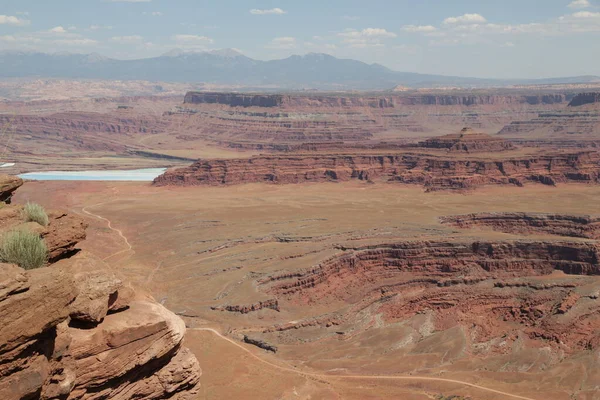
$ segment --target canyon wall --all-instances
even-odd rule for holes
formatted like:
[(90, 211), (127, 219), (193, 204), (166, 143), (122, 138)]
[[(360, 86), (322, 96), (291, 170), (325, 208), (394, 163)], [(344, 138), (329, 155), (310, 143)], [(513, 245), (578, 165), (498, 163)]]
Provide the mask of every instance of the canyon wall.
[(246, 159), (215, 159), (200, 160), (189, 167), (171, 170), (156, 178), (154, 184), (159, 186), (174, 185), (182, 186), (203, 185), (224, 185), (260, 182), (281, 184), (311, 182), (332, 182), (353, 180), (380, 181), (423, 185), (427, 190), (454, 189), (467, 189), (490, 184), (510, 184), (521, 186), (528, 182), (536, 182), (550, 185), (566, 182), (598, 183), (600, 179), (600, 162), (598, 153), (588, 152), (579, 152), (568, 154), (543, 155), (494, 161), (472, 158), (447, 158), (416, 154), (376, 155), (321, 155), (258, 156)]
[(442, 223), (462, 228), (468, 228), (483, 227), (502, 232), (518, 234), (547, 234), (594, 239), (600, 239), (600, 217), (596, 216), (582, 215), (573, 215), (551, 214), (516, 212), (509, 213), (480, 213), (461, 215), (449, 216), (441, 218)]
[(600, 93), (582, 93), (577, 95), (573, 98), (569, 104), (570, 107), (576, 107), (588, 104), (599, 103), (600, 103)]
[(277, 107), (281, 106), (298, 107), (356, 107), (389, 108), (410, 105), (431, 105), (446, 106), (451, 105), (456, 106), (525, 104), (534, 105), (563, 103), (569, 101), (572, 95), (564, 94), (516, 95), (491, 95), (479, 94), (457, 95), (385, 95), (375, 96), (367, 95), (363, 96), (327, 95), (287, 95), (275, 94), (271, 95), (259, 94), (225, 93), (207, 92), (188, 92), (185, 97), (184, 103), (191, 104), (220, 104), (234, 107), (238, 106), (247, 107)]

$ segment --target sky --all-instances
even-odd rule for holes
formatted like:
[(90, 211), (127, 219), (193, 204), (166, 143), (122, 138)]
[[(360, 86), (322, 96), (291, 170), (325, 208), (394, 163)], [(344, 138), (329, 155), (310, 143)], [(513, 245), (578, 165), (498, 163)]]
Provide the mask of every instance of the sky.
[(155, 57), (174, 49), (197, 51), (233, 48), (252, 58), (264, 60), (284, 58), (293, 54), (322, 53), (379, 64), (400, 71), (489, 78), (538, 78), (583, 75), (600, 75), (600, 0), (279, 0), (0, 0), (0, 50), (19, 50), (53, 52), (96, 53), (119, 59)]

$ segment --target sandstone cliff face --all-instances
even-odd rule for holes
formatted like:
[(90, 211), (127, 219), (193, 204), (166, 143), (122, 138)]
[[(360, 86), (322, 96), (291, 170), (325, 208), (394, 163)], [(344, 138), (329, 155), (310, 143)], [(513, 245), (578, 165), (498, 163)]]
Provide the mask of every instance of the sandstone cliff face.
[(576, 237), (592, 239), (600, 239), (600, 217), (595, 216), (528, 213), (480, 213), (463, 215), (449, 216), (441, 218), (442, 223), (462, 228), (484, 227), (502, 232), (520, 234), (535, 233), (550, 234), (562, 236)]
[(283, 101), (283, 95), (251, 95), (231, 93), (205, 92), (188, 92), (185, 96), (184, 103), (189, 104), (218, 104), (229, 105), (233, 107), (237, 106), (248, 107), (276, 107), (282, 105)]
[(505, 140), (482, 133), (477, 133), (468, 128), (464, 128), (459, 134), (451, 134), (439, 137), (432, 138), (419, 143), (418, 146), (424, 148), (441, 149), (445, 149), (450, 152), (465, 152), (469, 153), (480, 152), (496, 152), (501, 151), (514, 150), (515, 146), (511, 143)]
[[(370, 329), (390, 323), (415, 321), (411, 318), (429, 318), (431, 330), (437, 332), (459, 327), (469, 338), (466, 348), (475, 355), (510, 354), (513, 345), (534, 348), (546, 347), (554, 354), (571, 354), (600, 347), (597, 330), (600, 325), (597, 280), (600, 270), (598, 247), (591, 243), (557, 241), (553, 242), (523, 241), (483, 242), (437, 241), (407, 241), (348, 249), (340, 248), (341, 252), (311, 268), (269, 276), (258, 281), (261, 290), (277, 298), (283, 312), (289, 306), (351, 305), (332, 315), (266, 328), (260, 337), (272, 343), (285, 342), (295, 335), (288, 331), (311, 326), (327, 327), (337, 325), (331, 335), (346, 328), (351, 338), (361, 327)], [(372, 320), (376, 315), (379, 320), (365, 326), (365, 320)], [(566, 274), (552, 274), (556, 269)]]
[(599, 103), (600, 103), (600, 93), (581, 93), (574, 97), (569, 104), (570, 107), (576, 107), (588, 104)]
[(27, 271), (10, 264), (0, 264), (0, 381), (0, 398), (8, 400), (27, 399), (95, 400), (104, 399), (193, 399), (199, 382), (200, 368), (195, 356), (181, 344), (186, 330), (183, 321), (149, 297), (126, 285), (108, 265), (90, 254), (80, 253), (73, 256), (77, 242), (85, 238), (85, 223), (81, 218), (62, 213), (49, 213), (49, 227), (42, 227), (34, 223), (23, 223), (20, 206), (5, 206), (0, 209), (0, 231), (4, 232), (13, 228), (26, 229), (39, 233), (45, 240), (49, 249), (51, 265)]
[(490, 184), (511, 184), (520, 186), (528, 182), (536, 182), (549, 185), (565, 182), (576, 182), (599, 183), (600, 169), (598, 154), (589, 151), (569, 154), (543, 155), (533, 157), (509, 159), (500, 161), (489, 161), (473, 158), (447, 158), (415, 154), (385, 155), (323, 155), (257, 156), (249, 159), (209, 160), (199, 160), (190, 167), (168, 171), (154, 180), (154, 184), (159, 186), (170, 185), (188, 186), (195, 185), (223, 185), (259, 182), (287, 184), (291, 183), (359, 180), (380, 181), (423, 185), (427, 190), (467, 189)]
[(410, 105), (417, 105), (455, 106), (523, 104), (535, 105), (544, 104), (554, 104), (566, 102), (571, 96), (564, 94), (530, 95), (405, 95), (365, 96), (293, 95), (276, 95), (200, 92), (187, 92), (184, 103), (191, 104), (219, 104), (232, 106), (253, 107), (354, 107), (387, 108)]

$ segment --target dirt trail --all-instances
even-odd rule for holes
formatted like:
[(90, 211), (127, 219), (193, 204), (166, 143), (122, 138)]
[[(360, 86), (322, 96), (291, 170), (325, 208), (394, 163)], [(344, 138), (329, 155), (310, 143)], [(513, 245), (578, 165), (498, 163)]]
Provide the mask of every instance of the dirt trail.
[(103, 205), (110, 202), (102, 202), (104, 203), (99, 203), (82, 208), (82, 212), (86, 214), (106, 222), (108, 226), (108, 228), (116, 232), (123, 240), (126, 244), (127, 248), (110, 255), (104, 258), (103, 260), (107, 260), (119, 254), (129, 251), (134, 251), (130, 243), (127, 238), (120, 229), (114, 228), (110, 220), (106, 218), (99, 215), (93, 213), (87, 210), (88, 208)]
[(324, 379), (353, 379), (358, 380), (362, 379), (367, 380), (387, 380), (426, 381), (443, 382), (457, 384), (470, 387), (491, 393), (499, 394), (508, 398), (527, 400), (535, 400), (535, 399), (505, 392), (463, 381), (451, 379), (420, 376), (382, 375), (335, 375), (301, 371), (295, 368), (285, 367), (275, 364), (260, 357), (242, 345), (224, 336), (216, 330), (211, 328), (188, 328), (189, 330), (198, 331), (205, 331), (210, 332), (227, 341), (245, 352), (255, 359), (276, 369), (301, 375)]

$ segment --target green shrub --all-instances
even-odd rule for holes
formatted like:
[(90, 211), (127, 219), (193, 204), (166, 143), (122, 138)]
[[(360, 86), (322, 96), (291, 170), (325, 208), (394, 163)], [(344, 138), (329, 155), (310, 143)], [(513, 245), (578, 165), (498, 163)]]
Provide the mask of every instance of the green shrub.
[(14, 230), (4, 235), (0, 249), (0, 257), (3, 262), (16, 264), (23, 268), (28, 270), (38, 268), (44, 265), (48, 258), (48, 250), (46, 245), (42, 238), (36, 233), (24, 230)]
[(23, 210), (23, 216), (26, 222), (34, 221), (43, 226), (47, 226), (49, 222), (47, 213), (41, 205), (34, 203), (28, 202), (25, 206)]

